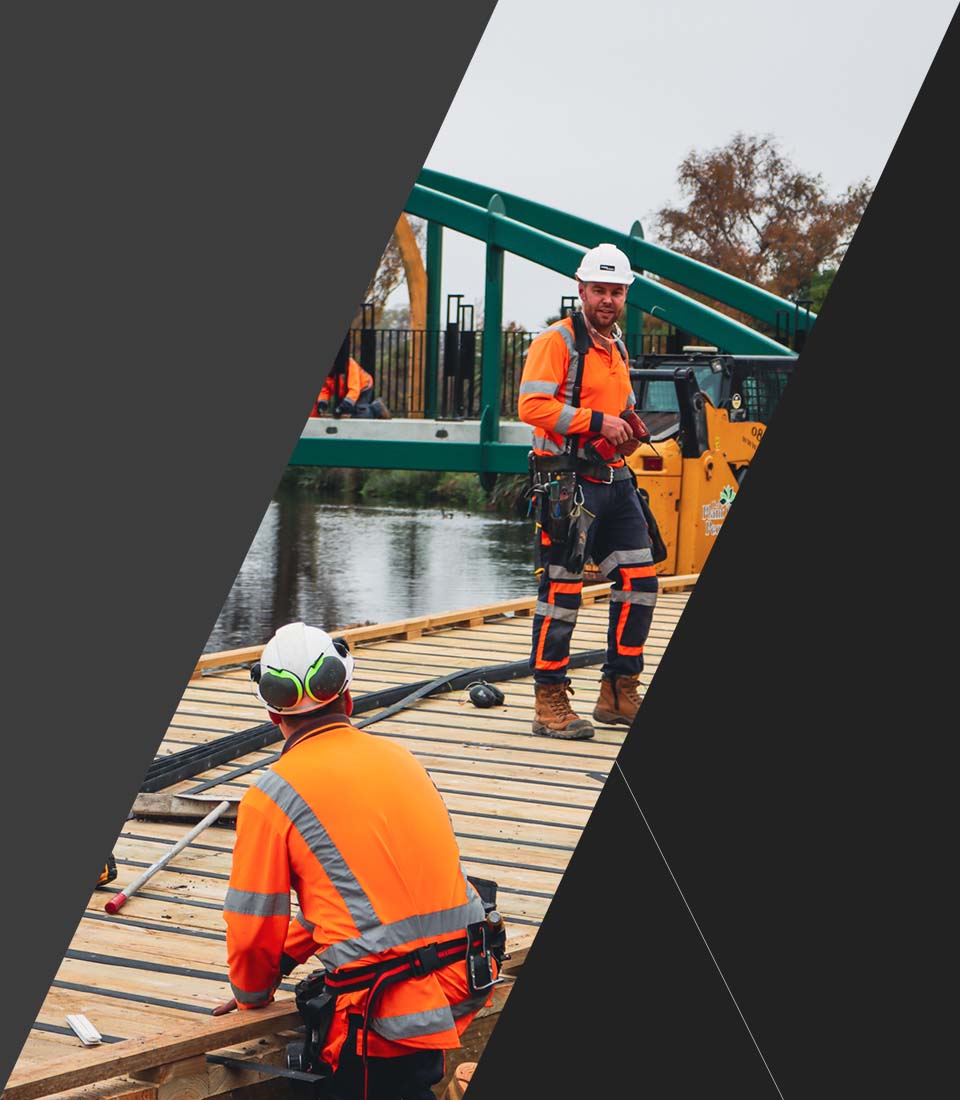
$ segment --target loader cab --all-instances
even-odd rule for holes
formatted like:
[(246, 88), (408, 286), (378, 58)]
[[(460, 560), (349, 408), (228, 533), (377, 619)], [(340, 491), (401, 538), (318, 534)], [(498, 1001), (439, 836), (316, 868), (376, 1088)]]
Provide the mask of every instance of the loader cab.
[(649, 428), (654, 440), (670, 438), (680, 431), (684, 421), (691, 417), (697, 419), (703, 403), (694, 397), (699, 392), (714, 408), (726, 410), (730, 422), (756, 422), (765, 425), (769, 422), (796, 362), (796, 356), (737, 356), (718, 353), (716, 349), (696, 347), (684, 350), (681, 355), (647, 355), (636, 358), (631, 373), (637, 410)]

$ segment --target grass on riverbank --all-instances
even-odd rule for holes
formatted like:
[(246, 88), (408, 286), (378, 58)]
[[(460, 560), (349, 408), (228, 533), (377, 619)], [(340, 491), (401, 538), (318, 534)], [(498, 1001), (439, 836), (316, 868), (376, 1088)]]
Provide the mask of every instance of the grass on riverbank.
[(287, 486), (310, 489), (322, 498), (338, 503), (359, 502), (367, 503), (451, 507), (478, 512), (491, 512), (507, 515), (525, 514), (527, 479), (524, 475), (500, 475), (490, 494), (483, 489), (476, 474), (429, 471), (347, 469), (305, 466), (288, 466), (284, 473), (280, 488)]

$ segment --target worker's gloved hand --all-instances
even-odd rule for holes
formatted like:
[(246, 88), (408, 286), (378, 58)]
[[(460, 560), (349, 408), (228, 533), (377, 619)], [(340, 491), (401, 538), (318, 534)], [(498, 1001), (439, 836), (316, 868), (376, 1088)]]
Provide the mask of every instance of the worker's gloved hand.
[(316, 410), (319, 415), (325, 415), (328, 409), (328, 404), (326, 401), (318, 400), (316, 404)]
[(355, 402), (349, 398), (345, 398), (340, 404), (337, 409), (337, 414), (340, 416), (352, 416), (356, 408)]

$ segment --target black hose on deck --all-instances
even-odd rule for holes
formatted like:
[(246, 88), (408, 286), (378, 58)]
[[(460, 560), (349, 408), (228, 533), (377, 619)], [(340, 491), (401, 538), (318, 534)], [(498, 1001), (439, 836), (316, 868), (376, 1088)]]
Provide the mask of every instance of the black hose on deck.
[[(197, 747), (156, 759), (148, 770), (141, 788), (142, 792), (156, 792), (241, 756), (279, 741), (283, 735), (271, 721)], [(505, 664), (482, 666), (446, 674), (429, 681), (425, 680), (365, 694), (354, 700), (353, 715), (384, 707), (380, 712), (353, 724), (358, 728), (364, 728), (392, 716), (424, 698), (447, 692), (461, 690), (479, 679), (493, 684), (530, 675), (529, 661), (525, 660)], [(210, 781), (186, 793), (197, 794), (272, 763), (280, 756), (276, 754)], [(568, 667), (575, 669), (601, 663), (606, 657), (606, 650), (593, 650), (571, 656)]]

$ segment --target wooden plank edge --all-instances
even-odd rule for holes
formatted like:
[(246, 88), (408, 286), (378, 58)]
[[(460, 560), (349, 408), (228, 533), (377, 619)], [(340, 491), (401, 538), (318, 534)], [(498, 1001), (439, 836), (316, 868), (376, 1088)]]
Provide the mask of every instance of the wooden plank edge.
[[(269, 1096), (278, 1090), (263, 1087), (269, 1084), (278, 1086), (283, 1079), (263, 1076), (254, 1070), (255, 1065), (284, 1065), (287, 1044), (301, 1037), (301, 1031), (283, 1030), (270, 1036), (218, 1049), (214, 1053), (240, 1059), (251, 1064), (251, 1069), (240, 1070), (206, 1062), (208, 1055), (197, 1055), (185, 1060), (82, 1086), (57, 1094), (50, 1100), (206, 1100), (213, 1097), (234, 1095), (256, 1100)], [(198, 1071), (192, 1075), (185, 1072), (193, 1062)], [(283, 1082), (282, 1093), (289, 1087), (288, 1082)]]
[[(442, 629), (458, 625), (478, 626), (488, 619), (510, 614), (528, 615), (536, 606), (537, 600), (535, 596), (516, 598), (508, 601), (433, 615), (422, 616), (381, 624), (350, 628), (335, 633), (343, 637), (351, 644), (364, 641), (369, 642), (399, 637), (415, 639), (427, 631)], [(250, 663), (259, 659), (264, 645), (248, 647), (200, 656), (192, 676), (197, 677), (205, 671), (229, 665)], [(658, 578), (661, 591), (684, 589), (695, 584), (700, 574), (662, 575)], [(613, 586), (609, 582), (584, 586), (582, 594), (583, 603), (590, 603), (605, 597)]]
[(298, 1025), (300, 1018), (293, 998), (283, 998), (263, 1008), (214, 1017), (160, 1034), (80, 1050), (62, 1058), (12, 1073), (2, 1095), (2, 1100), (29, 1100), (115, 1077), (185, 1059), (193, 1056)]

